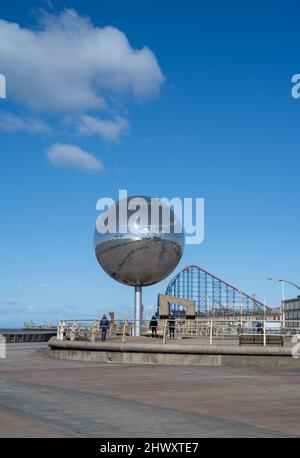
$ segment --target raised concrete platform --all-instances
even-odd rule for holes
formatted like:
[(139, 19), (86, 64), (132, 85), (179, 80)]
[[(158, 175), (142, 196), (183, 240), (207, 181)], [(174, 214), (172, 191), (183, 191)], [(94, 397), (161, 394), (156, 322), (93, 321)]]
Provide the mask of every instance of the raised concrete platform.
[(182, 344), (173, 342), (169, 344), (153, 343), (148, 339), (148, 343), (135, 343), (129, 342), (124, 344), (116, 342), (93, 342), (61, 341), (53, 337), (48, 344), (50, 348), (49, 352), (52, 357), (60, 359), (94, 362), (109, 363), (181, 365), (216, 366), (294, 367), (300, 367), (300, 359), (292, 358), (291, 347), (262, 347), (258, 346), (244, 347), (224, 345), (190, 344)]

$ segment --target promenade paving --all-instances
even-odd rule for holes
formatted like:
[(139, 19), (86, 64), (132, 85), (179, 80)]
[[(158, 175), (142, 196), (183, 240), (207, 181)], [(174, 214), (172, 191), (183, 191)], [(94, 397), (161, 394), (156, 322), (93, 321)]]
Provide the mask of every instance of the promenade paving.
[(6, 359), (0, 359), (0, 437), (159, 437), (163, 438), (202, 437), (300, 437), (300, 368), (282, 368), (278, 369), (182, 366), (117, 365), (58, 360), (47, 357), (48, 347), (44, 344), (9, 344)]

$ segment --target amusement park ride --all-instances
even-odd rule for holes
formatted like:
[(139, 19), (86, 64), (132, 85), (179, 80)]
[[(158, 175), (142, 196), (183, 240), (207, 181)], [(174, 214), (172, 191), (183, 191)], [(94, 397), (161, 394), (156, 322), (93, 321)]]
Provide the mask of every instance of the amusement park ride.
[[(176, 297), (195, 302), (195, 312), (197, 317), (212, 315), (217, 317), (238, 315), (249, 316), (261, 316), (270, 312), (272, 309), (261, 302), (254, 296), (250, 296), (234, 286), (210, 273), (204, 269), (196, 265), (189, 265), (179, 272), (170, 282), (165, 293), (168, 296)], [(169, 302), (170, 313), (180, 316), (184, 312), (184, 307), (175, 302)]]

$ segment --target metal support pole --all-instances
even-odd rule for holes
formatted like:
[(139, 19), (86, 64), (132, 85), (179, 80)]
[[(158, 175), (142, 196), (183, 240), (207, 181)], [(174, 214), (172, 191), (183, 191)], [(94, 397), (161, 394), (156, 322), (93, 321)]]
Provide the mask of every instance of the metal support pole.
[(210, 345), (212, 345), (213, 341), (213, 321), (211, 317), (210, 326)]
[(135, 286), (135, 294), (134, 309), (135, 329), (134, 335), (136, 336), (140, 336), (141, 334), (141, 320), (143, 319), (142, 314), (142, 287), (140, 286)]
[(263, 323), (263, 346), (266, 346), (266, 320), (264, 320)]
[(243, 304), (241, 301), (240, 319), (240, 324), (242, 328), (243, 325)]
[(284, 281), (281, 281), (281, 288), (282, 302), (281, 306), (282, 312), (282, 319), (283, 335), (285, 332), (285, 296)]

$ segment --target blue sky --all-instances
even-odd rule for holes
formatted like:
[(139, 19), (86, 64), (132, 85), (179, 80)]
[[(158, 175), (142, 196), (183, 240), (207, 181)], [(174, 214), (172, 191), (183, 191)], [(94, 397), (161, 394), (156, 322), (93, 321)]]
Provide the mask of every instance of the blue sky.
[[(54, 321), (61, 317), (93, 317), (105, 311), (130, 314), (134, 291), (111, 280), (97, 265), (92, 246), (97, 200), (105, 195), (117, 198), (119, 189), (128, 189), (129, 193), (159, 196), (205, 197), (205, 240), (200, 246), (187, 246), (179, 268), (189, 264), (197, 264), (272, 305), (278, 305), (280, 295), (279, 286), (265, 279), (276, 275), (299, 283), (299, 145), (300, 101), (291, 97), (291, 76), (300, 72), (299, 49), (299, 32), (300, 8), (298, 2), (182, 1), (91, 1), (38, 2), (11, 1), (1, 6), (0, 39), (0, 72), (7, 76), (7, 100), (0, 100), (0, 235), (0, 326), (19, 325), (25, 319)], [(75, 10), (80, 27), (66, 42), (59, 32), (64, 8)], [(49, 151), (64, 155), (66, 145), (78, 148), (88, 165), (77, 169), (64, 158), (61, 163)], [(76, 35), (90, 36), (88, 74), (84, 73), (85, 54), (77, 62), (73, 55), (78, 47)], [(165, 290), (170, 278), (157, 285), (144, 289), (144, 304), (146, 308), (156, 305), (157, 293)], [(104, 26), (114, 27), (104, 32), (105, 49), (97, 49), (95, 31), (101, 35)], [(109, 60), (110, 45), (118, 50), (117, 64)], [(93, 93), (86, 96), (84, 89), (89, 89), (89, 74), (93, 72), (95, 79), (92, 84)], [(41, 48), (39, 30), (48, 30), (47, 39)], [(65, 51), (66, 63), (59, 59), (60, 49)], [(288, 289), (288, 296), (296, 296), (296, 290)], [(101, 73), (103, 66), (108, 68), (107, 73)], [(146, 45), (152, 52), (142, 51)], [(121, 73), (122, 81), (114, 80)], [(90, 24), (82, 17), (90, 17)]]

